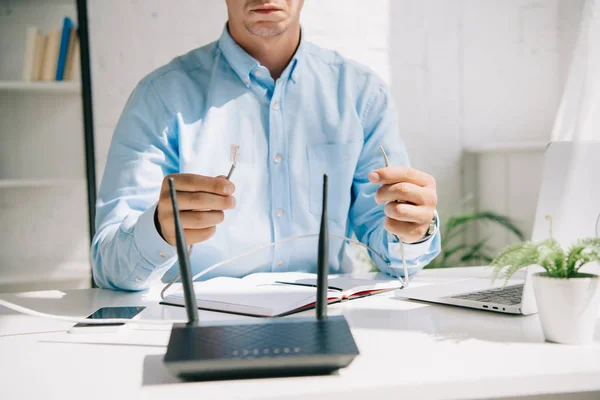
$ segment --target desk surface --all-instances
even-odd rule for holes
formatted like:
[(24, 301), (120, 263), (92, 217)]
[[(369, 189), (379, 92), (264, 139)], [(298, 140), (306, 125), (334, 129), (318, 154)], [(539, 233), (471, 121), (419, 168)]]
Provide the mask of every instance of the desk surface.
[[(260, 398), (313, 399), (417, 398), (424, 399), (504, 397), (582, 391), (600, 391), (600, 328), (596, 328), (596, 342), (588, 346), (570, 346), (545, 343), (537, 315), (524, 317), (408, 301), (400, 297), (402, 291), (336, 304), (329, 309), (332, 314), (343, 313), (349, 321), (361, 354), (349, 367), (332, 376), (184, 383), (169, 375), (162, 362), (169, 336), (170, 326), (130, 328), (126, 335), (98, 334), (77, 335), (65, 333), (72, 324), (35, 318), (0, 309), (0, 391), (2, 399), (66, 399), (79, 398), (94, 399), (121, 398), (150, 400), (183, 395), (206, 399)], [(141, 293), (124, 293), (97, 289), (37, 292), (0, 295), (4, 299), (44, 312), (84, 317), (98, 308), (108, 306), (147, 305), (141, 317), (147, 319), (185, 319), (184, 309), (158, 305), (160, 287)], [(473, 273), (476, 269), (424, 270), (416, 279), (424, 282), (454, 279)], [(201, 323), (209, 324), (247, 317), (200, 311)], [(313, 315), (313, 310), (302, 315)]]

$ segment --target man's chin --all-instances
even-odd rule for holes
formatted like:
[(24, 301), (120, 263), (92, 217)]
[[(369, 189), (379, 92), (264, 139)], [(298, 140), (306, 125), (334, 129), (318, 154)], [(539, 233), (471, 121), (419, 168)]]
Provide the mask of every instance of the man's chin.
[(285, 32), (287, 28), (287, 24), (283, 21), (278, 22), (270, 21), (262, 21), (246, 24), (246, 29), (252, 34), (256, 36), (265, 37), (276, 36), (280, 35)]

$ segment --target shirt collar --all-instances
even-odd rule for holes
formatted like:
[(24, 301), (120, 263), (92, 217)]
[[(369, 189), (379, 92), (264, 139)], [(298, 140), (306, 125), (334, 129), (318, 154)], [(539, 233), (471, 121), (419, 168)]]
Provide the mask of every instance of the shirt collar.
[[(227, 24), (226, 23), (218, 42), (218, 46), (232, 68), (245, 85), (249, 87), (250, 81), (250, 72), (261, 64), (238, 45), (229, 33)], [(282, 77), (287, 76), (296, 83), (298, 76), (298, 66), (303, 56), (306, 45), (301, 33), (300, 43), (291, 61), (282, 73)]]

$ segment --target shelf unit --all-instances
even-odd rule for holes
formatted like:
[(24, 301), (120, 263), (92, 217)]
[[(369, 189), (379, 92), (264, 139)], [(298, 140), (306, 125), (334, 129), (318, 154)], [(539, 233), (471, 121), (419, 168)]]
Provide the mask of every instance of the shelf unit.
[(0, 189), (17, 188), (33, 188), (37, 187), (41, 188), (48, 187), (59, 187), (70, 186), (83, 183), (83, 179), (0, 179)]
[(81, 94), (81, 86), (80, 82), (33, 82), (11, 81), (0, 81), (0, 91), (26, 92), (33, 93), (66, 94)]
[[(95, 201), (95, 181), (87, 25), (87, 4), (85, 0), (28, 0), (12, 1), (0, 0), (0, 51), (4, 58), (0, 66), (0, 223), (3, 233), (0, 243), (0, 292), (49, 289), (85, 288), (91, 286), (91, 272), (89, 256), (90, 239), (93, 234), (93, 205)], [(80, 80), (59, 82), (25, 82), (21, 80), (26, 28), (29, 24), (39, 27), (42, 32), (61, 28), (65, 15), (77, 22), (80, 37), (81, 67)]]

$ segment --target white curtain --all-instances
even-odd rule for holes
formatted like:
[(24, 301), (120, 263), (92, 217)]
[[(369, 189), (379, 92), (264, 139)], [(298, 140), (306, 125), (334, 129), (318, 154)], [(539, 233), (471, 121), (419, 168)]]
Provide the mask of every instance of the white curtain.
[(554, 125), (552, 136), (552, 141), (577, 140), (600, 140), (600, 0), (587, 0), (582, 15), (580, 30), (575, 49), (573, 53), (564, 92)]

